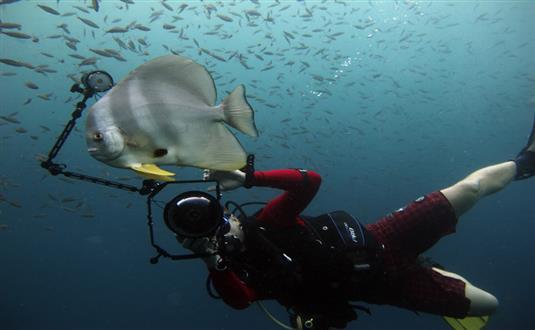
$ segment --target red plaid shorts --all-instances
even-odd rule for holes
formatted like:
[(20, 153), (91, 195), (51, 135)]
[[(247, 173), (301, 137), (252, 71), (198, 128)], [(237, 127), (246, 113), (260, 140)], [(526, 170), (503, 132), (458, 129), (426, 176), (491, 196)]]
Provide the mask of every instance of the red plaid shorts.
[(380, 304), (388, 304), (419, 311), (455, 317), (465, 317), (469, 309), (470, 301), (465, 296), (465, 283), (460, 280), (444, 276), (428, 267), (422, 266), (418, 260), (418, 256), (436, 243), (441, 237), (455, 232), (457, 220), (453, 207), (441, 192), (434, 192), (424, 197), (421, 197), (404, 207), (388, 215), (377, 222), (366, 227), (380, 244), (384, 245), (383, 264), (385, 274), (385, 282), (376, 285), (370, 298), (365, 300), (371, 303)]

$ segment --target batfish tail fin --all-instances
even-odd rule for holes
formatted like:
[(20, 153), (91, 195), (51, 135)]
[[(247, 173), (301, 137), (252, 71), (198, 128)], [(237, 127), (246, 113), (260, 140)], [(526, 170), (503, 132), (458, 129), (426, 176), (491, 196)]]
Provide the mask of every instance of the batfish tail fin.
[(246, 165), (246, 152), (234, 135), (223, 123), (219, 122), (214, 125), (209, 125), (199, 126), (181, 146), (179, 151), (171, 151), (170, 154), (180, 154), (177, 159), (181, 159), (181, 164), (200, 168), (225, 171), (230, 171), (242, 168)]
[(243, 85), (240, 85), (223, 100), (222, 105), (225, 121), (229, 125), (243, 133), (256, 138), (258, 134), (254, 121), (254, 114), (252, 109), (245, 98), (245, 89)]

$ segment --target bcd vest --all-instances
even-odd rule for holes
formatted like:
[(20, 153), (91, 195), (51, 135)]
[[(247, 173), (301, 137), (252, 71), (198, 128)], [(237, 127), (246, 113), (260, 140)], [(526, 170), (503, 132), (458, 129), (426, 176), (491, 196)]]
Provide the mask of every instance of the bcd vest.
[(236, 258), (231, 268), (247, 283), (264, 296), (277, 299), (284, 305), (290, 307), (301, 304), (308, 304), (315, 301), (326, 303), (358, 299), (360, 289), (368, 283), (375, 280), (380, 269), (380, 254), (382, 249), (359, 221), (354, 217), (343, 211), (337, 211), (314, 217), (302, 217), (306, 225), (297, 224), (287, 227), (279, 228), (259, 223), (254, 216), (242, 222), (245, 235), (246, 252)]

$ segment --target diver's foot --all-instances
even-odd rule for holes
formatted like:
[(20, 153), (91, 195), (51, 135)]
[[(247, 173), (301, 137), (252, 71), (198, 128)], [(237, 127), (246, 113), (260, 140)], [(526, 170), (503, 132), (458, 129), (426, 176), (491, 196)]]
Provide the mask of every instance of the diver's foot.
[(519, 153), (514, 161), (515, 161), (517, 168), (517, 172), (514, 180), (519, 180), (528, 178), (535, 175), (535, 119), (534, 122), (531, 133), (526, 146)]

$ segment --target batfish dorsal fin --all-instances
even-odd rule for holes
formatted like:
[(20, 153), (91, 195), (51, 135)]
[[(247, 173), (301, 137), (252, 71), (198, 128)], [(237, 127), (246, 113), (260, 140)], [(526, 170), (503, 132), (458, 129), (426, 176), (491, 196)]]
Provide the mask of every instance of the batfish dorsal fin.
[(133, 71), (117, 86), (135, 83), (139, 89), (148, 95), (153, 95), (160, 99), (173, 98), (180, 97), (182, 102), (192, 102), (205, 104), (211, 106), (215, 105), (216, 95), (216, 91), (214, 82), (211, 76), (205, 68), (191, 60), (177, 55), (167, 55), (155, 59), (143, 64)]

